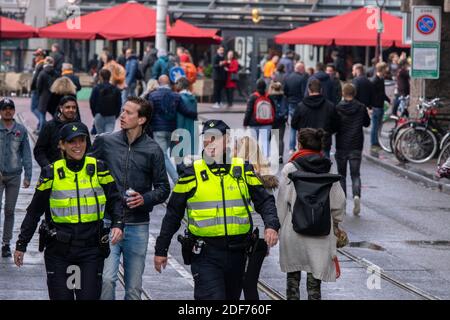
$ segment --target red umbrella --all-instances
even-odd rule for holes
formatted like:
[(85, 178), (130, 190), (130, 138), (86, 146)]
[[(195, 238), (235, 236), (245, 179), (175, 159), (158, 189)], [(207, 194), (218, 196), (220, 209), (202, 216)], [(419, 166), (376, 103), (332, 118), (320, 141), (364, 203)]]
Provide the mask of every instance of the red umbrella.
[(3, 39), (9, 38), (10, 39), (16, 39), (31, 38), (37, 36), (37, 29), (34, 28), (14, 20), (3, 17), (0, 16), (0, 38)]
[[(106, 9), (98, 11), (79, 17), (79, 20), (73, 19), (40, 29), (39, 36), (45, 38), (81, 39), (86, 40), (103, 39), (114, 40), (137, 39), (145, 40), (154, 38), (156, 34), (156, 11), (141, 4), (129, 2)], [(206, 30), (198, 28), (185, 22), (178, 20), (172, 28), (167, 20), (167, 36), (182, 41), (213, 43), (221, 42), (216, 35), (217, 31)]]
[[(329, 46), (334, 44), (340, 46), (377, 46), (377, 30), (376, 25), (378, 14), (376, 8), (362, 8), (357, 10), (338, 16), (302, 27), (278, 35), (274, 38), (277, 44), (305, 44)], [(382, 34), (382, 45), (385, 47), (393, 46), (402, 47), (410, 47), (402, 43), (402, 19), (385, 12), (383, 13), (384, 32)]]

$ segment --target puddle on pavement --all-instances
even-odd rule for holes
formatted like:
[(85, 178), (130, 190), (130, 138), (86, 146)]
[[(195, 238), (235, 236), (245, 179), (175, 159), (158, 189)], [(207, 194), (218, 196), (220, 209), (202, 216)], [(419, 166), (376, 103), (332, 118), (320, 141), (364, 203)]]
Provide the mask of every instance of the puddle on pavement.
[(349, 243), (349, 247), (359, 248), (363, 248), (378, 251), (385, 251), (386, 249), (379, 245), (370, 242), (364, 241), (360, 241), (362, 242), (351, 242)]

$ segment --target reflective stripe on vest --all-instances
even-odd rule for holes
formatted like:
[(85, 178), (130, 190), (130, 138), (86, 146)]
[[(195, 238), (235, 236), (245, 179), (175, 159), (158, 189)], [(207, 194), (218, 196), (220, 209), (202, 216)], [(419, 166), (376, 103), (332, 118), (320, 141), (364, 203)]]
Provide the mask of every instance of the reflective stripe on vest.
[[(222, 176), (216, 175), (212, 173), (203, 159), (198, 160), (194, 162), (194, 169), (197, 182), (196, 193), (187, 201), (188, 227), (190, 232), (196, 236), (209, 237), (213, 237), (229, 235), (239, 235), (249, 233), (251, 226), (248, 210), (252, 212), (253, 210), (249, 204), (247, 209), (243, 198), (250, 199), (249, 192), (244, 179), (244, 163), (242, 159), (238, 158), (233, 158), (229, 173)], [(239, 183), (231, 174), (234, 167), (241, 167), (242, 178)], [(202, 172), (206, 172), (208, 179), (204, 181), (202, 177)], [(222, 187), (222, 178), (223, 180), (223, 190)]]
[[(106, 197), (97, 175), (97, 159), (90, 157), (85, 157), (85, 162), (83, 168), (78, 172), (74, 172), (67, 168), (65, 159), (56, 161), (53, 166), (54, 168), (54, 179), (50, 199), (50, 208), (52, 219), (55, 223), (82, 223), (91, 222), (103, 219), (106, 201)], [(86, 167), (89, 163), (95, 166), (95, 172), (91, 178), (87, 173)], [(65, 177), (61, 179), (58, 172), (61, 167), (64, 172)]]

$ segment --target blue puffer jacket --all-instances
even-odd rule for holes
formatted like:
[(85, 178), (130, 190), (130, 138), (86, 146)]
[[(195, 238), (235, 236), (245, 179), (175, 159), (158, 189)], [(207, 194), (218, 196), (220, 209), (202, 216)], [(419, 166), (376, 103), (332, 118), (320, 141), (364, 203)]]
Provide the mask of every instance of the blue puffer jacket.
[(173, 132), (177, 127), (177, 113), (180, 113), (186, 117), (193, 119), (197, 119), (197, 112), (187, 107), (183, 104), (179, 94), (175, 93), (168, 87), (161, 87), (149, 94), (149, 100), (153, 106), (153, 115), (151, 123), (152, 132), (162, 131)]

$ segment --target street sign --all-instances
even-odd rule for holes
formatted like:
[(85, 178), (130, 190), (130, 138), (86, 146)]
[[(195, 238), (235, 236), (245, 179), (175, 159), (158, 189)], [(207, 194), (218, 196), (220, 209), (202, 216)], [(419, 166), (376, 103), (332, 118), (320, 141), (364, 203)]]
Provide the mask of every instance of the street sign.
[(169, 76), (170, 80), (174, 83), (180, 78), (182, 77), (186, 77), (184, 70), (181, 67), (177, 66), (176, 67), (172, 67), (169, 71)]
[(412, 31), (413, 29), (413, 42), (440, 42), (441, 36), (441, 7), (437, 6), (414, 6), (413, 8)]
[(440, 43), (419, 43), (413, 42), (412, 51), (412, 74), (411, 74), (413, 78), (430, 79), (439, 79), (440, 59)]

